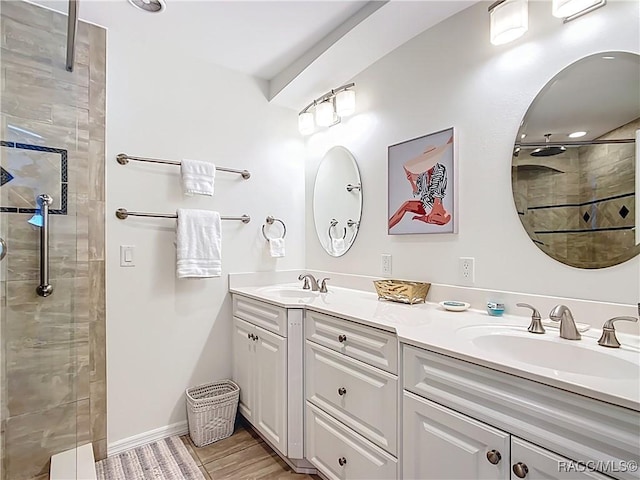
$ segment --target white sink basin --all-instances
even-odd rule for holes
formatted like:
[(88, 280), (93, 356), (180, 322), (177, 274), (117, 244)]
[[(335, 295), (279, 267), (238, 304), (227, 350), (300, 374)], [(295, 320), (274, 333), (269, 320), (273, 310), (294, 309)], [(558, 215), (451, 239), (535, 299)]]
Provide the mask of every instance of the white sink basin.
[(260, 293), (285, 298), (313, 299), (320, 293), (314, 292), (310, 290), (304, 290), (299, 286), (283, 286), (268, 286), (257, 289)]
[(519, 362), (540, 368), (549, 369), (560, 375), (564, 373), (621, 380), (637, 380), (640, 376), (639, 356), (637, 352), (620, 349), (609, 349), (597, 345), (595, 339), (583, 337), (581, 341), (573, 341), (560, 338), (557, 330), (541, 335), (532, 334), (519, 327), (493, 326), (474, 326), (460, 328), (457, 333), (477, 348), (507, 362)]

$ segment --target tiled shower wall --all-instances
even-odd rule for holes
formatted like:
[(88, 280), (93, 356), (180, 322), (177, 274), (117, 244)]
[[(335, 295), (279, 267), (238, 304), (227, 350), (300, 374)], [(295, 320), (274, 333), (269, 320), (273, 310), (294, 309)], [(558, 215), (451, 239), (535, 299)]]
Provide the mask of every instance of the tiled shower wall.
[[(106, 456), (106, 404), (104, 218), (105, 85), (106, 31), (80, 21), (78, 29), (75, 67), (72, 73), (65, 71), (66, 16), (23, 2), (1, 0), (1, 89), (0, 158), (3, 169), (0, 190), (0, 235), (8, 243), (8, 254), (1, 264), (1, 309), (0, 327), (2, 371), (1, 479), (12, 480), (46, 478), (51, 455), (92, 441), (97, 460)], [(35, 288), (39, 283), (39, 229), (28, 224), (37, 194), (43, 190), (54, 197), (55, 214), (50, 216), (50, 282), (55, 290), (49, 298), (36, 296)]]

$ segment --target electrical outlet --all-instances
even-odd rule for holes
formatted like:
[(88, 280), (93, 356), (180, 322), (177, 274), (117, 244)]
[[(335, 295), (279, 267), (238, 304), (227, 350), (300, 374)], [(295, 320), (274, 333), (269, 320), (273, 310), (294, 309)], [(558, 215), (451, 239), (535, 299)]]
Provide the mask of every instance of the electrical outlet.
[(392, 269), (392, 263), (391, 265), (392, 258), (391, 254), (382, 254), (381, 257), (381, 275), (388, 277), (392, 276), (391, 275)]
[(475, 282), (475, 257), (459, 257), (459, 273), (460, 279), (464, 285), (473, 285)]

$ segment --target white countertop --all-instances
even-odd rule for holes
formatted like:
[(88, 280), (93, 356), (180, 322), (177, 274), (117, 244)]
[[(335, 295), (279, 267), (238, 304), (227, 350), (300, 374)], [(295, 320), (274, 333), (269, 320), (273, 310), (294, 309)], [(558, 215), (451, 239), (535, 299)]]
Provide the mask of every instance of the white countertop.
[[(480, 325), (512, 327), (514, 332), (534, 336), (525, 332), (530, 318), (510, 315), (495, 318), (484, 311), (470, 310), (463, 312), (450, 312), (433, 303), (408, 305), (378, 300), (377, 294), (356, 290), (334, 287), (326, 294), (311, 293), (305, 294), (298, 284), (280, 285), (300, 290), (300, 297), (285, 297), (264, 287), (232, 287), (229, 292), (246, 296), (286, 308), (303, 308), (335, 316), (395, 333), (400, 342), (412, 345), (456, 358), (624, 407), (640, 411), (640, 377), (632, 380), (617, 378), (615, 370), (609, 375), (592, 376), (574, 372), (580, 368), (563, 369), (561, 364), (555, 369), (507, 359), (498, 351), (479, 348), (459, 333), (461, 329)], [(594, 329), (582, 334), (582, 339), (578, 342), (559, 338), (558, 329), (548, 328), (544, 340), (555, 342), (570, 342), (579, 348), (594, 349), (600, 354), (619, 358), (640, 365), (640, 344), (638, 336), (618, 334), (622, 347), (618, 349), (609, 349), (596, 345), (601, 332)], [(542, 344), (540, 356), (546, 355)]]

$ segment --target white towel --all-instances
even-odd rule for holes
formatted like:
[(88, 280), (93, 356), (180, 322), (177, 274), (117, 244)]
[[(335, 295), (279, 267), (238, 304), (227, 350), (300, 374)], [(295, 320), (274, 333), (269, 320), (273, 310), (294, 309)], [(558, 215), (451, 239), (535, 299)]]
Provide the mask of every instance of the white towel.
[(217, 277), (221, 276), (221, 220), (218, 212), (212, 211), (189, 209), (178, 209), (177, 232), (177, 278), (184, 278), (192, 277), (199, 278)]
[(335, 255), (341, 255), (344, 251), (346, 246), (345, 241), (343, 238), (332, 238), (331, 241), (331, 246), (332, 250)]
[(214, 184), (216, 169), (213, 163), (194, 160), (183, 159), (181, 162), (181, 173), (183, 190), (186, 195), (200, 195), (213, 196), (214, 190)]
[(269, 241), (270, 255), (276, 258), (285, 256), (285, 242), (284, 238), (270, 238)]

